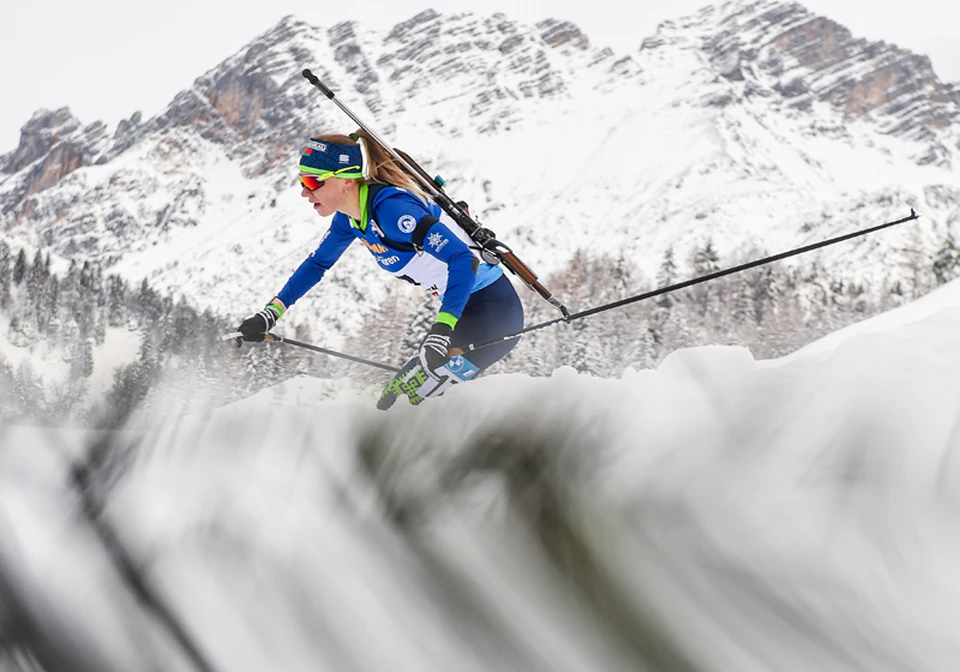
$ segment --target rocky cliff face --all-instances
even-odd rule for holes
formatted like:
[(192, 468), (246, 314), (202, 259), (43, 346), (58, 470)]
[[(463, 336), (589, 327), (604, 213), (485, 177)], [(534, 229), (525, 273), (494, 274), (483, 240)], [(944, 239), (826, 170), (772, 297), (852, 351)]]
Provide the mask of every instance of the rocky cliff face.
[(4, 212), (31, 196), (51, 187), (76, 170), (91, 163), (107, 141), (106, 126), (99, 121), (83, 128), (67, 107), (54, 111), (40, 110), (21, 128), (21, 138), (17, 149), (0, 159), (0, 172), (10, 174), (16, 186), (1, 205)]
[[(3, 212), (15, 212), (23, 199), (50, 187), (81, 166), (107, 162), (150, 135), (174, 128), (189, 128), (251, 160), (248, 170), (262, 173), (297, 147), (305, 118), (329, 116), (298, 74), (301, 67), (313, 67), (337, 89), (349, 88), (362, 95), (367, 108), (376, 114), (397, 112), (422, 95), (434, 93), (437, 83), (471, 88), (470, 116), (484, 117), (483, 132), (495, 132), (509, 125), (510, 111), (498, 102), (514, 98), (547, 97), (564, 89), (570, 77), (545, 56), (550, 51), (590, 52), (594, 60), (621, 66), (631, 58), (615, 59), (609, 50), (592, 50), (588, 38), (574, 25), (549, 19), (528, 28), (504, 17), (442, 16), (430, 9), (398, 25), (381, 40), (353, 22), (321, 31), (289, 16), (177, 96), (165, 112), (143, 123), (139, 113), (120, 124), (111, 138), (99, 122), (83, 128), (67, 109), (38, 112), (24, 125), (18, 149), (0, 158), (0, 170), (10, 175), (31, 169), (18, 188), (2, 195)], [(851, 117), (874, 119), (883, 131), (930, 142), (918, 161), (949, 161), (941, 144), (956, 140), (957, 132), (945, 133), (960, 119), (960, 89), (938, 81), (929, 59), (886, 43), (855, 38), (846, 28), (795, 3), (762, 0), (758, 2), (730, 2), (704, 9), (700, 14), (666, 24), (643, 44), (647, 49), (687, 42), (704, 51), (712, 67), (727, 80), (751, 82), (754, 91), (777, 94), (799, 109), (807, 109), (815, 101), (827, 102)], [(621, 69), (617, 73), (629, 79), (638, 69)], [(339, 66), (336, 71), (324, 66), (324, 60)], [(317, 65), (317, 54), (327, 56)]]
[(2, 166), (4, 172), (15, 173), (37, 160), (46, 156), (51, 149), (65, 139), (73, 135), (80, 128), (80, 123), (70, 112), (69, 108), (62, 108), (53, 112), (42, 110), (37, 112), (21, 129), (21, 140), (16, 150), (5, 157)]
[(930, 151), (921, 154), (921, 161), (948, 160), (949, 153), (938, 146), (944, 138), (938, 131), (944, 131), (960, 119), (960, 100), (954, 87), (939, 81), (928, 58), (883, 42), (871, 42), (856, 38), (846, 28), (827, 18), (815, 15), (799, 4), (764, 1), (748, 3), (729, 3), (708, 9), (679, 28), (699, 35), (703, 48), (711, 62), (724, 77), (734, 81), (751, 81), (761, 89), (772, 89), (798, 109), (808, 109), (814, 101), (827, 102), (850, 117), (874, 119), (884, 132), (930, 142)]
[[(20, 147), (2, 158), (0, 169), (14, 175), (29, 166), (37, 171), (18, 192), (3, 194), (4, 211), (16, 211), (22, 199), (45, 189), (81, 166), (107, 163), (146, 138), (178, 128), (193, 129), (199, 136), (228, 147), (237, 156), (254, 157), (247, 169), (256, 175), (269, 169), (280, 158), (297, 149), (307, 119), (328, 120), (331, 116), (329, 107), (321, 106), (318, 92), (309, 88), (299, 74), (303, 67), (310, 67), (342, 95), (345, 90), (360, 93), (367, 108), (377, 114), (391, 101), (393, 110), (403, 109), (426, 88), (464, 78), (477, 91), (470, 112), (478, 117), (495, 107), (492, 101), (513, 97), (518, 91), (522, 97), (547, 96), (564, 87), (564, 77), (543, 54), (547, 50), (571, 48), (582, 52), (590, 48), (587, 38), (572, 23), (547, 20), (535, 28), (521, 26), (500, 15), (484, 19), (468, 15), (442, 16), (430, 9), (398, 25), (382, 39), (350, 21), (323, 31), (289, 16), (179, 94), (164, 112), (144, 122), (139, 112), (121, 123), (109, 139), (102, 123), (83, 128), (66, 108), (53, 112), (42, 110), (23, 126)], [(43, 166), (30, 166), (42, 159)]]
[[(16, 219), (37, 211), (26, 199), (54, 185), (81, 166), (110, 163), (139, 144), (181, 128), (223, 147), (232, 157), (243, 159), (247, 175), (262, 175), (297, 151), (306, 129), (343, 125), (342, 119), (300, 75), (302, 68), (310, 67), (343, 98), (358, 93), (368, 111), (390, 118), (442, 89), (472, 89), (469, 111), (484, 132), (494, 132), (511, 114), (512, 101), (521, 98), (545, 98), (563, 89), (570, 73), (557, 68), (546, 52), (571, 50), (589, 51), (588, 39), (573, 24), (548, 20), (535, 27), (522, 26), (501, 15), (485, 18), (470, 15), (442, 16), (430, 10), (399, 24), (383, 38), (349, 21), (322, 31), (290, 16), (181, 92), (162, 113), (144, 122), (139, 112), (121, 123), (111, 137), (100, 122), (83, 128), (66, 108), (53, 112), (41, 110), (23, 127), (20, 147), (2, 158), (0, 169), (11, 176), (0, 195), (3, 212)], [(607, 60), (612, 54), (595, 50), (598, 62)]]

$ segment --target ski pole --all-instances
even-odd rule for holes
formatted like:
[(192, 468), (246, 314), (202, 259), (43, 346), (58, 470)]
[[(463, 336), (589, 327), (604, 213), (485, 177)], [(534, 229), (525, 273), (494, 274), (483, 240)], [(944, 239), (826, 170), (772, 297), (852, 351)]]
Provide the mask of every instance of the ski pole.
[(300, 74), (331, 100), (354, 122), (391, 156), (408, 174), (419, 182), (438, 205), (478, 244), (483, 258), (489, 263), (502, 262), (506, 268), (519, 277), (527, 286), (560, 311), (566, 319), (570, 311), (540, 283), (536, 274), (516, 256), (509, 247), (496, 239), (493, 232), (479, 225), (462, 206), (447, 195), (443, 189), (444, 181), (440, 176), (431, 178), (425, 170), (405, 153), (391, 147), (372, 129), (368, 126), (337, 98), (334, 92), (325, 85), (307, 68)]
[(725, 269), (637, 295), (578, 312), (568, 317), (549, 320), (506, 335), (476, 344), (464, 345), (462, 351), (468, 352), (518, 337), (523, 334), (545, 328), (561, 322), (570, 322), (633, 303), (652, 298), (767, 264), (862, 236), (909, 221), (918, 219), (919, 215), (911, 207), (911, 214), (901, 219), (828, 239)]
[[(271, 333), (266, 333), (264, 340), (271, 342), (286, 344), (316, 352), (393, 372), (399, 372), (401, 368), (379, 362), (366, 359), (325, 348), (289, 339), (279, 335)], [(234, 332), (221, 337), (221, 341), (233, 340), (235, 341), (243, 337), (240, 332)]]

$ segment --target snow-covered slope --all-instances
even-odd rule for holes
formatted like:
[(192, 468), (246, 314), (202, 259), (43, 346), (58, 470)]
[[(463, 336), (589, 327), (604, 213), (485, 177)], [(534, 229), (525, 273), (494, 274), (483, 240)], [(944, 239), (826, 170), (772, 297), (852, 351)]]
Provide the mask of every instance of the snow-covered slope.
[[(909, 264), (930, 256), (960, 217), (957, 92), (937, 80), (928, 60), (888, 45), (855, 40), (846, 30), (792, 2), (728, 2), (664, 25), (632, 55), (597, 49), (573, 26), (550, 21), (529, 27), (505, 17), (424, 12), (383, 35), (352, 22), (319, 29), (289, 17), (197, 80), (154, 119), (131, 118), (110, 134), (100, 123), (84, 127), (65, 110), (35, 114), (15, 151), (0, 157), (0, 226), (12, 243), (46, 247), (59, 257), (98, 260), (135, 281), (146, 275), (155, 286), (239, 317), (271, 296), (322, 235), (325, 225), (300, 199), (294, 181), (296, 152), (305, 138), (318, 131), (353, 130), (347, 118), (299, 75), (308, 66), (367, 123), (448, 181), (450, 193), (463, 199), (542, 276), (563, 267), (579, 247), (621, 256), (651, 277), (668, 245), (680, 259), (710, 236), (721, 255), (758, 246), (772, 252), (906, 214), (912, 205), (923, 215), (921, 222), (823, 253), (825, 266), (875, 283), (909, 276)], [(377, 310), (387, 278), (379, 278), (358, 248), (288, 318), (329, 334), (331, 344)]]
[[(953, 281), (936, 289), (914, 301), (896, 309), (885, 312), (848, 327), (836, 331), (807, 345), (802, 349), (776, 360), (770, 360), (771, 364), (830, 353), (849, 340), (855, 343), (873, 332), (894, 332), (903, 327), (928, 320), (932, 323), (947, 322), (956, 318), (955, 313), (960, 305), (960, 282)], [(905, 343), (904, 348), (912, 349), (916, 346)]]
[(620, 380), (598, 379), (561, 368), (545, 379), (506, 374), (474, 381), (420, 407), (377, 412), (370, 396), (347, 391), (334, 401), (318, 402), (303, 379), (223, 409), (203, 409), (194, 398), (157, 414), (141, 439), (122, 433), (94, 464), (114, 464), (132, 439), (137, 448), (125, 465), (93, 479), (86, 495), (106, 504), (99, 520), (114, 530), (152, 597), (173, 615), (178, 631), (131, 597), (129, 582), (83, 513), (64, 458), (83, 454), (84, 437), (7, 431), (0, 441), (0, 527), (14, 533), (0, 535), (0, 587), (28, 642), (51, 670), (199, 669), (185, 662), (186, 641), (206, 669), (229, 670), (638, 670), (950, 670), (960, 655), (958, 557), (960, 362), (960, 291), (956, 282), (931, 297), (923, 318), (910, 305), (883, 316), (884, 331), (865, 325), (833, 348), (817, 344), (781, 360), (759, 364), (742, 348), (704, 347), (677, 351), (655, 370), (626, 372)]

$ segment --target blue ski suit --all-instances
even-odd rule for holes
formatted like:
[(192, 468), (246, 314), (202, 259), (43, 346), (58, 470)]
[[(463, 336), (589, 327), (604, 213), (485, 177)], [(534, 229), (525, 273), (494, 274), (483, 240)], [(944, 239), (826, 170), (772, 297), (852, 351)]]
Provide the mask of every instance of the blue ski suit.
[[(320, 281), (355, 239), (370, 251), (381, 269), (400, 279), (422, 287), (442, 301), (437, 319), (453, 326), (450, 345), (454, 348), (491, 339), (523, 329), (523, 310), (516, 292), (500, 267), (481, 262), (467, 246), (473, 242), (436, 204), (425, 202), (412, 193), (396, 187), (383, 185), (365, 185), (361, 188), (362, 220), (358, 221), (339, 211), (334, 215), (330, 226), (314, 252), (296, 269), (277, 296), (288, 308)], [(448, 365), (453, 383), (470, 379), (506, 355), (520, 339), (512, 339), (470, 352), (468, 357), (454, 357)], [(447, 387), (421, 396), (438, 396)]]

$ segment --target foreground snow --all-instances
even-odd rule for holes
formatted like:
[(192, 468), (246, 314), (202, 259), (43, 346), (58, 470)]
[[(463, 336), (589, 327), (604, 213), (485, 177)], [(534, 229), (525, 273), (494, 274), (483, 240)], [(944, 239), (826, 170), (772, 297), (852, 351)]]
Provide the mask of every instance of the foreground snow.
[(143, 437), (114, 440), (114, 454), (135, 443), (116, 480), (91, 489), (153, 595), (169, 608), (198, 652), (193, 661), (167, 626), (137, 599), (84, 515), (63, 454), (80, 455), (86, 438), (10, 429), (0, 448), (0, 593), (12, 592), (6, 621), (32, 624), (23, 633), (52, 670), (374, 670), (951, 670), (960, 656), (960, 466), (953, 454), (960, 439), (960, 288), (949, 285), (918, 302), (822, 340), (785, 359), (758, 363), (743, 348), (707, 347), (674, 352), (656, 371), (628, 371), (618, 380), (595, 379), (561, 368), (548, 378), (507, 375), (484, 378), (415, 409), (403, 405), (384, 415), (372, 409), (374, 393), (343, 388), (334, 401), (311, 402), (338, 384), (301, 378), (227, 408), (170, 410)]

